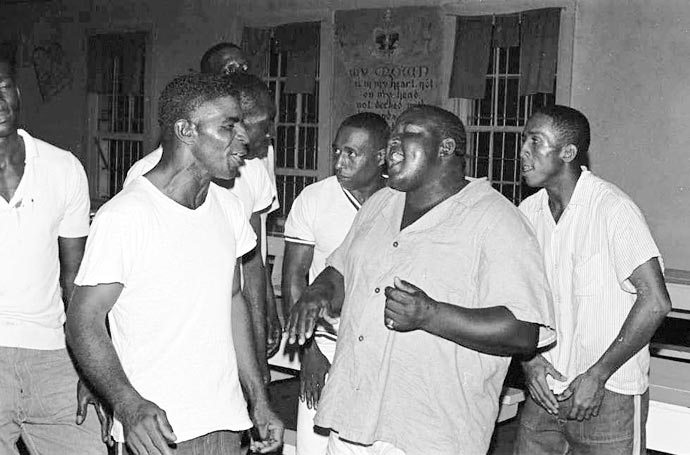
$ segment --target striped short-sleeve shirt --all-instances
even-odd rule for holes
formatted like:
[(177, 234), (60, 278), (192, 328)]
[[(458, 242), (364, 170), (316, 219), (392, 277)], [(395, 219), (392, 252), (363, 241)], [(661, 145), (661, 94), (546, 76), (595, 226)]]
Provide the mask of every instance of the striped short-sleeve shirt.
[[(636, 290), (629, 279), (635, 269), (650, 259), (661, 256), (642, 214), (632, 200), (616, 186), (597, 177), (583, 167), (583, 171), (577, 183), (570, 201), (556, 224), (548, 205), (548, 196), (544, 188), (524, 201), (519, 207), (533, 225), (543, 253), (546, 271), (553, 294), (558, 344), (544, 355), (567, 378), (567, 382), (551, 381), (550, 386), (555, 393), (561, 393), (575, 377), (584, 372), (596, 362), (612, 343), (619, 332), (636, 299)], [(614, 392), (631, 395), (644, 393), (648, 386), (649, 352), (646, 346), (625, 363), (606, 383), (606, 388)]]

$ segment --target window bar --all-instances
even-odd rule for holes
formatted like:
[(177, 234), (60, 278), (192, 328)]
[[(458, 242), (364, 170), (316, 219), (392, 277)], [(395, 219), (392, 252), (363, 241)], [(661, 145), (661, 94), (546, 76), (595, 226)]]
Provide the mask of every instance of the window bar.
[[(294, 94), (295, 100), (295, 126), (294, 124), (295, 132), (294, 153), (295, 159), (294, 161), (296, 170), (300, 168), (300, 164), (304, 166), (306, 159), (305, 155), (300, 148), (300, 138), (301, 134), (300, 127), (302, 119), (302, 97), (297, 94)], [(300, 157), (302, 158), (300, 161)]]

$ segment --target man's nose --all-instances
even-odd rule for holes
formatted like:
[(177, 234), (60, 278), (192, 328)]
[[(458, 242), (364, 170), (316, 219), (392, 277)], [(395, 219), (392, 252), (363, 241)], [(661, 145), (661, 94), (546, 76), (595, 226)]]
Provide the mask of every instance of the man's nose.
[(335, 169), (342, 169), (344, 166), (344, 155), (345, 154), (341, 153), (337, 156), (335, 164)]

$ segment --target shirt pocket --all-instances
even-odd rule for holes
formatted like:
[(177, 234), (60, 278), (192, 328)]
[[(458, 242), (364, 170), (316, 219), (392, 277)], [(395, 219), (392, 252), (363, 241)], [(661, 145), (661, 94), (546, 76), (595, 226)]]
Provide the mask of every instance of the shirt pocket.
[(594, 296), (601, 281), (601, 263), (604, 256), (600, 253), (596, 253), (589, 255), (575, 255), (573, 259), (574, 260), (573, 269), (573, 295), (577, 297)]

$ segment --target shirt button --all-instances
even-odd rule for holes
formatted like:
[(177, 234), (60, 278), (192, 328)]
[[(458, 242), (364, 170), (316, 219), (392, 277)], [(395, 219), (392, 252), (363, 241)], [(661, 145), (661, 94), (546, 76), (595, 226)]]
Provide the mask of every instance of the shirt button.
[(394, 242), (393, 243), (393, 247), (398, 247), (399, 243), (396, 241)]
[(378, 287), (376, 287), (374, 291), (374, 292), (378, 294), (380, 292), (380, 288)]
[(358, 338), (358, 339), (360, 342), (364, 340), (364, 338), (361, 334)]

